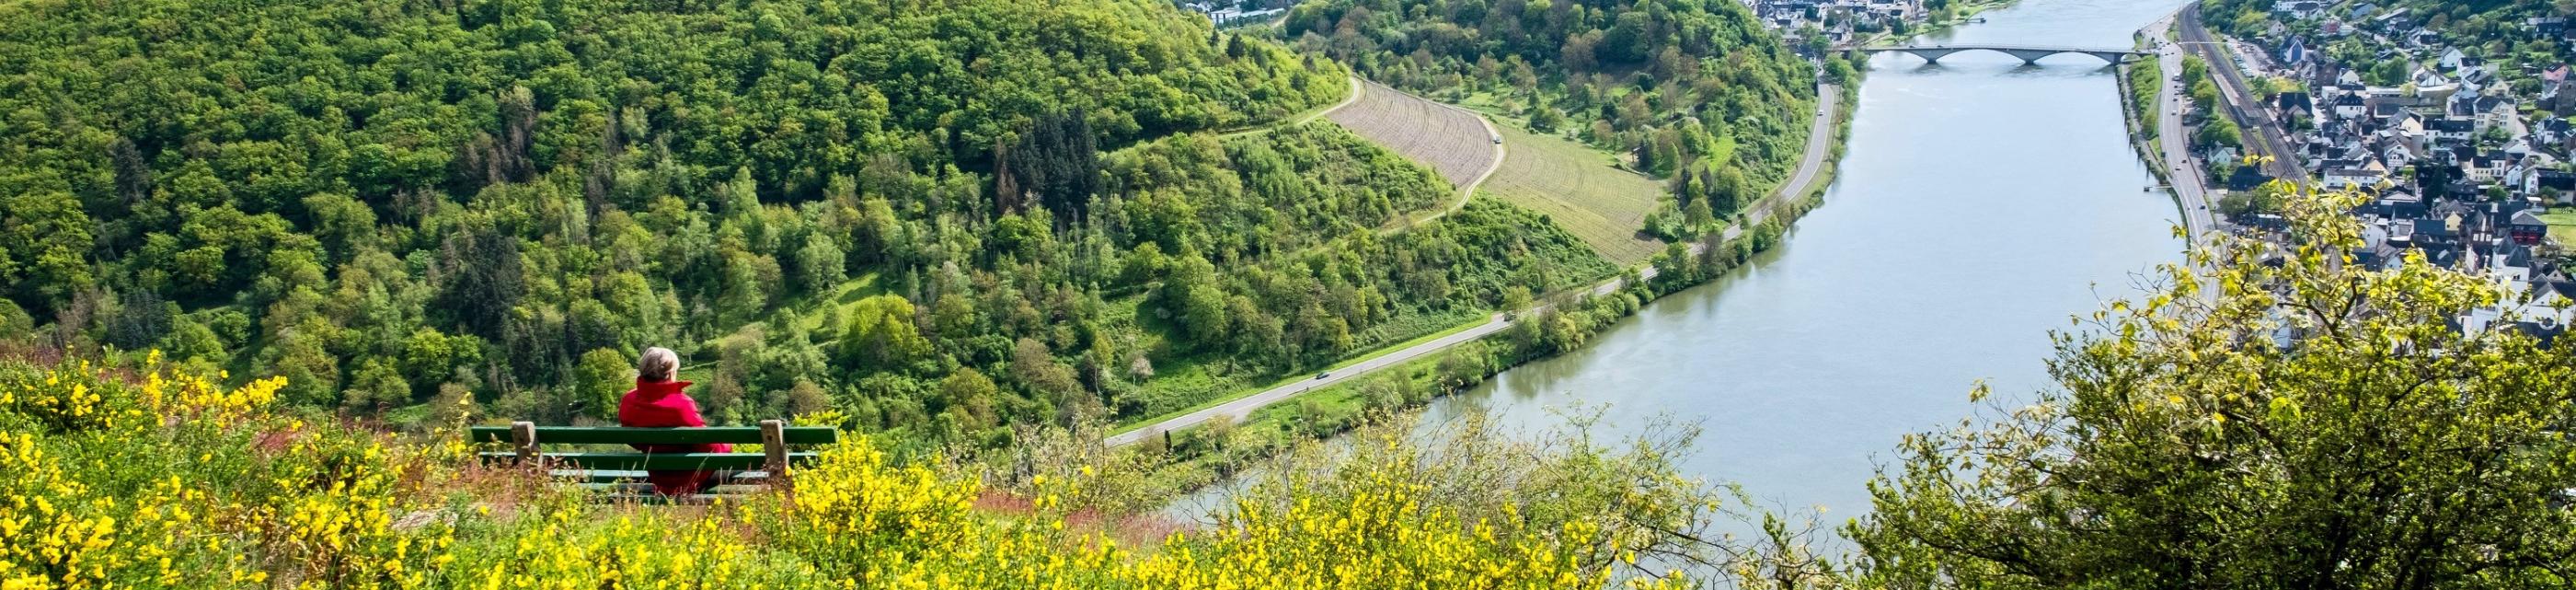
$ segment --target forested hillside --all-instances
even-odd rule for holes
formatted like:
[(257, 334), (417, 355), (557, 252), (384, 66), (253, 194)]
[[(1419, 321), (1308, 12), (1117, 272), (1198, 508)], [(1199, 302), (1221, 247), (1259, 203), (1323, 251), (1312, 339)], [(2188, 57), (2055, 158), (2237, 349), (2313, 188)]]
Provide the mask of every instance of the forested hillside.
[(1499, 302), (1508, 288), (1543, 290), (1607, 272), (1560, 233), (1525, 231), (1523, 212), (1492, 210), (1387, 239), (1363, 231), (1449, 194), (1431, 175), (1325, 125), (1219, 139), (1189, 132), (1260, 125), (1340, 100), (1349, 87), (1339, 66), (1210, 28), (1156, 0), (512, 3), (465, 2), (27, 2), (0, 8), (0, 259), (0, 338), (67, 348), (161, 349), (185, 364), (287, 378), (288, 402), (418, 422), (434, 399), (547, 422), (606, 415), (637, 349), (661, 344), (682, 351), (712, 417), (737, 420), (839, 408), (856, 427), (901, 427), (929, 435), (1008, 434), (1003, 425), (1168, 405), (1131, 394), (1161, 372), (1193, 391), (1307, 365), (1367, 343), (1398, 341)]
[(1298, 6), (1286, 19), (1286, 31), (1300, 46), (1347, 63), (1369, 78), (1402, 88), (1488, 102), (1525, 118), (1534, 131), (1569, 133), (1596, 145), (1632, 155), (1638, 168), (1671, 179), (1680, 205), (1714, 196), (1713, 213), (1723, 216), (1750, 200), (1737, 193), (1754, 193), (1785, 176), (1801, 152), (1814, 102), (1814, 70), (1763, 27), (1742, 4), (1729, 0), (1444, 0), (1402, 3), (1389, 0), (1323, 0)]

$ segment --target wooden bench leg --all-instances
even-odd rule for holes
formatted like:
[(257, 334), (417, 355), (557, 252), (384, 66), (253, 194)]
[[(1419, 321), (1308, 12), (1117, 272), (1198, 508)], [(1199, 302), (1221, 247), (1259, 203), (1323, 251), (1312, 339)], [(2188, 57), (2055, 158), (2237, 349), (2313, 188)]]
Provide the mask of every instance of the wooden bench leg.
[(523, 466), (533, 466), (537, 464), (538, 452), (538, 444), (535, 431), (535, 426), (533, 422), (520, 421), (511, 423), (511, 433), (518, 461)]
[(765, 457), (765, 467), (768, 473), (768, 481), (775, 486), (788, 485), (789, 451), (784, 439), (785, 421), (777, 419), (769, 419), (760, 421), (763, 450)]

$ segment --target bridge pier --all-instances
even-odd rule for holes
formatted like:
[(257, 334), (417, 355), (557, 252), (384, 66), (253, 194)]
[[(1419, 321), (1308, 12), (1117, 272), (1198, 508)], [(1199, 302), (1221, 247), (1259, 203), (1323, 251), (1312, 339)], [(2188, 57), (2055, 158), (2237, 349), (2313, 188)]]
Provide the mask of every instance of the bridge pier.
[(1924, 49), (1913, 49), (1905, 51), (1922, 59), (1929, 65), (1938, 64), (1941, 58), (1957, 53), (1961, 49), (1939, 48), (1928, 48)]
[(2039, 60), (2058, 53), (2059, 51), (2047, 50), (2002, 49), (2000, 51), (2025, 62), (2025, 65), (2036, 65)]

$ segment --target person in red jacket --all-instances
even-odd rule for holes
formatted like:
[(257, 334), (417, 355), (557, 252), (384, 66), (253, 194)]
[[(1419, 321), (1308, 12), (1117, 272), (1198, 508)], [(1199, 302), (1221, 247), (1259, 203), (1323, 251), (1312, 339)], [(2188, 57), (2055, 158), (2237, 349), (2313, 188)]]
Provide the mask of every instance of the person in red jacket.
[[(665, 348), (654, 347), (646, 350), (639, 361), (636, 387), (625, 394), (620, 404), (618, 415), (620, 425), (628, 427), (704, 427), (705, 423), (694, 400), (681, 390), (693, 383), (676, 379), (677, 359), (675, 352)], [(659, 495), (689, 495), (703, 492), (717, 481), (714, 471), (650, 471), (647, 478)], [(723, 443), (700, 444), (636, 444), (630, 446), (647, 453), (723, 453), (732, 451), (731, 445)]]

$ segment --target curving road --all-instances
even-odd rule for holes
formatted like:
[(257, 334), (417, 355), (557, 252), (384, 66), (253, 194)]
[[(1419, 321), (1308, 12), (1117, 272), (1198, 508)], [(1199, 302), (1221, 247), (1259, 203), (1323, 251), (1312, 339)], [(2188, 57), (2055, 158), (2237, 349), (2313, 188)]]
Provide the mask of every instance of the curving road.
[[(1492, 155), (1486, 168), (1458, 189), (1458, 195), (1452, 204), (1444, 210), (1422, 219), (1413, 221), (1410, 225), (1417, 225), (1436, 219), (1463, 208), (1480, 185), (1487, 180), (1498, 170), (1508, 157), (1507, 145), (1499, 141), (1491, 141)], [(1483, 126), (1489, 138), (1500, 138), (1501, 134), (1487, 117), (1460, 107), (1443, 104), (1442, 106), (1470, 114)]]
[(1812, 190), (1832, 152), (1834, 139), (1833, 123), (1842, 91), (1838, 86), (1820, 83), (1817, 87), (1817, 107), (1810, 128), (1810, 135), (1799, 166), (1789, 179), (1771, 194), (1750, 205), (1749, 212), (1724, 230), (1721, 239), (1732, 239), (1740, 235), (1743, 229), (1768, 219), (1772, 213), (1772, 206), (1781, 200), (1806, 194)]
[[(1773, 213), (1773, 205), (1784, 199), (1807, 194), (1821, 178), (1823, 169), (1832, 153), (1834, 140), (1833, 125), (1841, 97), (1841, 89), (1836, 85), (1819, 83), (1817, 87), (1818, 105), (1811, 123), (1810, 136), (1803, 153), (1800, 165), (1780, 188), (1746, 207), (1747, 212), (1721, 231), (1721, 241), (1736, 239), (1748, 228), (1769, 219)], [(1624, 286), (1621, 280), (1614, 279), (1593, 289), (1595, 295), (1607, 294)], [(1640, 279), (1652, 279), (1657, 273), (1656, 267), (1650, 264), (1639, 267)], [(1698, 254), (1705, 248), (1704, 243), (1693, 241), (1688, 246), (1690, 253)]]
[(1320, 109), (1277, 122), (1233, 131), (1220, 133), (1219, 137), (1233, 137), (1249, 135), (1266, 134), (1279, 128), (1298, 125), (1326, 116), (1345, 108), (1360, 100), (1365, 92), (1365, 85), (1360, 78), (1354, 75), (1348, 78), (1350, 90), (1345, 99), (1327, 108)]
[[(1502, 331), (1512, 325), (1512, 314), (1493, 314), (1487, 322), (1460, 332), (1405, 348), (1328, 372), (1324, 377), (1302, 380), (1105, 437), (1104, 444), (1114, 447), (1136, 443), (1164, 432), (1194, 427), (1213, 420), (1239, 421), (1255, 410), (1293, 398), (1304, 393), (1406, 362)], [(1822, 177), (1822, 171), (1833, 151), (1833, 123), (1839, 108), (1840, 90), (1836, 85), (1818, 84), (1818, 103), (1801, 163), (1787, 183), (1752, 206), (1752, 211), (1724, 230), (1729, 239), (1741, 234), (1741, 229), (1769, 218), (1771, 205), (1781, 199), (1808, 193)], [(1492, 160), (1481, 174), (1462, 187), (1460, 205), (1468, 194), (1499, 167), (1505, 153), (1498, 143)], [(1624, 280), (1615, 278), (1591, 289), (1598, 296), (1622, 288)], [(1640, 269), (1640, 278), (1651, 278), (1656, 270), (1647, 264)], [(1491, 122), (1480, 116), (1476, 117), (1491, 130)]]
[[(1421, 344), (1405, 348), (1325, 373), (1323, 377), (1301, 380), (1107, 437), (1104, 442), (1111, 447), (1135, 443), (1162, 432), (1190, 428), (1221, 417), (1236, 422), (1256, 410), (1319, 388), (1407, 362), (1508, 328), (1511, 324), (1509, 314), (1494, 314), (1483, 324)], [(1473, 111), (1418, 97), (1353, 77), (1353, 94), (1342, 103), (1298, 121), (1331, 115), (1360, 100), (1372, 85), (1375, 92), (1389, 93), (1468, 115), (1480, 124), (1486, 135), (1478, 141), (1490, 146), (1490, 156), (1479, 172), (1458, 184), (1456, 200), (1436, 214), (1381, 230), (1382, 234), (1401, 230), (1438, 218), (1462, 208), (1477, 188), (1497, 171), (1507, 155), (1505, 146), (1489, 138), (1501, 137), (1489, 119)], [(1383, 128), (1334, 120), (1348, 128), (1419, 163), (1437, 168), (1438, 164), (1426, 159), (1430, 154), (1407, 153), (1406, 148), (1422, 151), (1418, 141), (1393, 143), (1408, 138), (1383, 138), (1369, 135)]]
[(1165, 432), (1188, 428), (1216, 419), (1239, 421), (1257, 409), (1289, 399), (1317, 388), (1326, 387), (1388, 367), (1396, 366), (1455, 345), (1481, 338), (1509, 327), (1512, 321), (1504, 314), (1495, 314), (1485, 323), (1464, 331), (1334, 370), (1319, 378), (1312, 378), (1276, 387), (1251, 395), (1107, 437), (1103, 443), (1113, 447), (1135, 443)]

